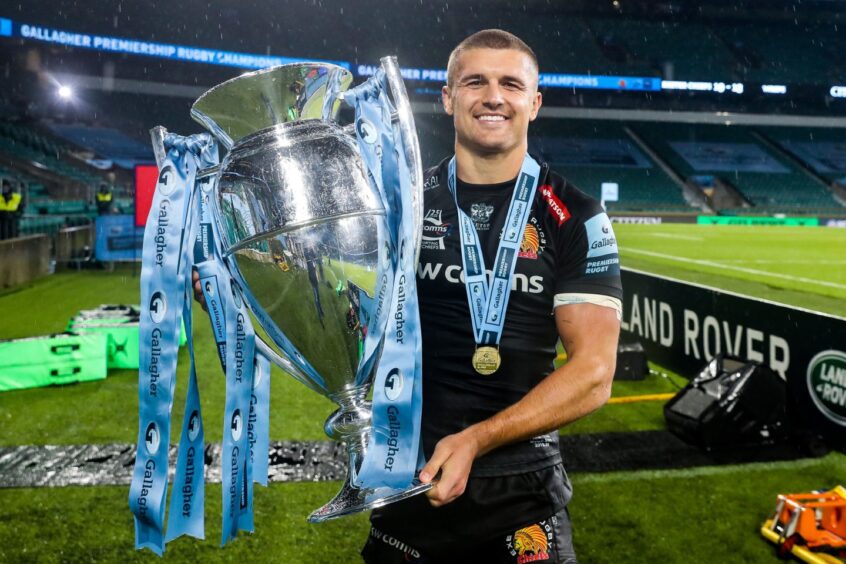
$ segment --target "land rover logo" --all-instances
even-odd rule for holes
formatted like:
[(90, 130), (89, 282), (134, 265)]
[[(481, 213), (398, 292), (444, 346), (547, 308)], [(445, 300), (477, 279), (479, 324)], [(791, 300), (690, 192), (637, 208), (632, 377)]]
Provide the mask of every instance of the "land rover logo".
[(188, 425), (188, 440), (192, 442), (196, 439), (200, 431), (201, 425), (198, 411), (194, 410), (191, 414)]
[(234, 441), (238, 441), (242, 434), (243, 426), (241, 414), (239, 409), (236, 409), (232, 416), (231, 425), (231, 434)]
[(160, 437), (156, 422), (150, 422), (147, 427), (145, 433), (145, 446), (148, 454), (152, 456), (155, 455), (159, 448), (160, 442)]
[(152, 296), (149, 304), (150, 314), (152, 321), (157, 324), (161, 322), (165, 315), (167, 307), (165, 296), (161, 291), (156, 291)]
[(831, 420), (846, 427), (846, 353), (838, 350), (827, 350), (817, 354), (808, 365), (807, 380), (810, 396), (822, 413)]
[(395, 401), (401, 394), (403, 387), (403, 378), (399, 369), (393, 367), (386, 377), (384, 387), (384, 391), (385, 395), (389, 401)]

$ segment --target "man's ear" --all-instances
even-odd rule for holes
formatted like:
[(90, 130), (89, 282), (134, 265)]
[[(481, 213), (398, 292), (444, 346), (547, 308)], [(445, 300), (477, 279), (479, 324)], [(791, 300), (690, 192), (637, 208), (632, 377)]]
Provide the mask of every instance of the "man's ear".
[(536, 92), (531, 114), (530, 115), (530, 121), (534, 121), (537, 117), (539, 110), (542, 105), (542, 96), (540, 92)]
[(450, 95), (450, 89), (448, 85), (443, 85), (441, 92), (441, 99), (443, 107), (447, 115), (453, 116), (453, 112), (452, 103)]

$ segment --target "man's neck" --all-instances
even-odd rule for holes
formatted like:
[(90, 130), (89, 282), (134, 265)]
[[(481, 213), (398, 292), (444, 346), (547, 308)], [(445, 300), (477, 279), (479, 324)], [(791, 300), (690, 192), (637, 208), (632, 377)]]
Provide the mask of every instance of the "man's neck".
[(521, 168), (526, 152), (526, 146), (517, 147), (507, 153), (500, 153), (482, 154), (469, 150), (456, 142), (455, 149), (457, 176), (464, 182), (472, 184), (494, 184), (508, 181), (516, 178)]

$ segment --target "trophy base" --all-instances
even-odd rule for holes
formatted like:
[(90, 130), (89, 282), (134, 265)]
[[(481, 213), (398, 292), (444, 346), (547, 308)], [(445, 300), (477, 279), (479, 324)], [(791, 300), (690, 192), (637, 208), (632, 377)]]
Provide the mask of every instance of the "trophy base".
[(343, 516), (373, 509), (428, 491), (434, 485), (430, 483), (424, 484), (415, 479), (411, 487), (401, 490), (386, 487), (374, 488), (357, 488), (351, 485), (348, 478), (342, 489), (331, 501), (315, 511), (307, 518), (310, 523), (318, 523)]

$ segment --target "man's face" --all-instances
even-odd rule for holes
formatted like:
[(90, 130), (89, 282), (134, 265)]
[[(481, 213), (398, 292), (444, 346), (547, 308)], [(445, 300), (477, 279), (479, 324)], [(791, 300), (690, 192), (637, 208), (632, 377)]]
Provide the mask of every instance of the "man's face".
[(455, 78), (452, 86), (443, 86), (442, 99), (446, 113), (453, 116), (457, 143), (474, 153), (481, 154), (503, 153), (526, 145), (529, 122), (535, 119), (541, 104), (541, 96), (537, 91), (537, 74), (529, 55), (517, 50), (480, 48), (468, 50), (460, 54), (456, 62)]

